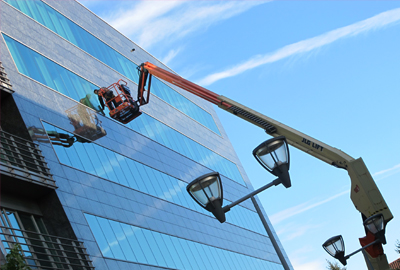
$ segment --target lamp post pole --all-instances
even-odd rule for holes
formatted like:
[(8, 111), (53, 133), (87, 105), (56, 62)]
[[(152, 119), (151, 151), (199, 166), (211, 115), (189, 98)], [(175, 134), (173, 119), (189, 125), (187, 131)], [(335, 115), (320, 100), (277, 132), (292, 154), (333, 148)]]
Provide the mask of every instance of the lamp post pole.
[(368, 267), (368, 270), (374, 270), (374, 268), (370, 260), (369, 259), (369, 258), (365, 250), (363, 249), (362, 251), (363, 255)]
[(285, 270), (291, 270), (281, 250), (281, 247), (279, 247), (278, 243), (273, 233), (264, 216), (255, 198), (253, 197), (251, 197), (251, 199), (260, 218), (267, 233), (276, 252)]
[(355, 254), (361, 251), (363, 251), (370, 246), (371, 246), (377, 243), (380, 243), (380, 240), (378, 239), (374, 241), (351, 253), (344, 257), (346, 260)]

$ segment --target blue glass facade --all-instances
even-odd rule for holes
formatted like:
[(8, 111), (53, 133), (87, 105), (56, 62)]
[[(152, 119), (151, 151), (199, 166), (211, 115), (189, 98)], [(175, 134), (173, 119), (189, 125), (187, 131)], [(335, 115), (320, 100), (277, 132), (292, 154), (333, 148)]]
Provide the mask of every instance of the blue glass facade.
[[(90, 108), (100, 109), (98, 99), (91, 93), (98, 87), (36, 52), (18, 42), (6, 35), (3, 36), (19, 71), (23, 74), (63, 94), (72, 98), (77, 101), (84, 99), (88, 100)], [(243, 179), (238, 170), (237, 166), (233, 163), (187, 137), (172, 129), (146, 114), (135, 121), (127, 124), (128, 126), (146, 136), (188, 157), (244, 185)]]
[(186, 269), (190, 270), (203, 269), (218, 269), (234, 270), (253, 269), (276, 270), (282, 269), (279, 264), (219, 248), (153, 231), (103, 218), (85, 214), (86, 218), (104, 257), (106, 257), (140, 263), (154, 265), (171, 269)]
[[(137, 65), (103, 42), (46, 4), (39, 0), (22, 1), (14, 0), (4, 0), (25, 14), (56, 33), (84, 51), (106, 64), (131, 80), (138, 84)], [(220, 134), (218, 129), (211, 115), (166, 85), (156, 78), (154, 78), (152, 92), (154, 94), (166, 102), (194, 119), (218, 134)]]
[[(39, 144), (57, 186), (56, 193), (77, 240), (83, 241), (95, 268), (101, 270), (130, 269), (148, 270), (163, 269), (259, 269), (278, 270), (285, 269), (271, 240), (276, 235), (264, 211), (257, 212), (258, 199), (245, 201), (227, 213), (227, 221), (221, 224), (209, 213), (195, 203), (185, 190), (187, 183), (203, 174), (216, 170), (221, 174), (224, 187), (224, 205), (236, 200), (252, 191), (252, 186), (222, 127), (217, 120), (216, 114), (206, 101), (191, 101), (160, 81), (153, 81), (153, 92), (159, 98), (152, 98), (142, 115), (127, 125), (123, 125), (97, 112), (99, 104), (92, 91), (100, 86), (109, 85), (124, 75), (132, 84), (137, 82), (136, 66), (143, 62), (158, 62), (153, 57), (115, 30), (76, 1), (31, 0), (27, 1), (1, 0), (0, 15), (2, 19), (0, 44), (3, 64), (15, 91), (13, 97), (26, 127), (33, 141)], [(135, 58), (120, 48), (136, 48)], [(287, 256), (277, 239), (279, 247), (292, 270)], [(265, 225), (272, 229), (272, 234), (266, 231)], [(266, 219), (263, 223), (260, 214)]]
[(72, 72), (66, 69), (45, 57), (16, 41), (8, 36), (3, 34), (3, 36), (12, 55), (19, 72), (63, 94), (72, 98), (79, 102), (82, 98), (89, 97), (91, 107), (97, 110), (100, 109), (98, 100), (93, 94), (93, 90), (99, 88), (99, 87), (91, 83)]
[[(198, 206), (186, 193), (186, 183), (182, 181), (152, 168), (144, 165), (129, 158), (102, 147), (94, 143), (76, 143), (67, 148), (56, 144), (52, 144), (61, 163), (120, 184), (159, 198), (199, 212), (207, 215), (212, 216), (209, 212)], [(266, 234), (258, 215), (254, 212), (244, 207), (238, 206), (230, 217), (229, 222), (239, 226), (262, 234)], [(55, 132), (59, 134), (68, 134), (72, 136), (73, 134), (43, 122), (44, 127), (47, 132)], [(227, 199), (226, 204), (231, 203)]]

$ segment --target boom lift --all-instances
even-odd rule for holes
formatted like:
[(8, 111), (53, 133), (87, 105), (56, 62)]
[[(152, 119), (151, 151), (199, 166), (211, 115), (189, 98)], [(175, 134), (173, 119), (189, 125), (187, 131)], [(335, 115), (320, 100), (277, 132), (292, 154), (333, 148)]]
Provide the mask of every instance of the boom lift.
[[(113, 98), (107, 100), (106, 105), (110, 111), (109, 113), (110, 117), (124, 124), (128, 123), (137, 117), (141, 115), (139, 107), (148, 103), (149, 99), (150, 92), (148, 90), (146, 98), (144, 92), (146, 89), (142, 88), (143, 92), (138, 91), (137, 99), (136, 101), (132, 99), (129, 88), (126, 81), (120, 79), (117, 83), (113, 83), (113, 84), (106, 88), (116, 94)], [(110, 103), (116, 104), (114, 108), (110, 106)], [(105, 97), (103, 94), (99, 93), (99, 96)]]
[[(282, 135), (286, 137), (288, 143), (304, 152), (313, 156), (335, 167), (347, 170), (351, 180), (351, 199), (357, 210), (361, 212), (363, 221), (367, 218), (378, 213), (382, 213), (384, 217), (385, 225), (393, 218), (393, 216), (367, 168), (365, 164), (361, 158), (355, 159), (338, 149), (330, 146), (294, 129), (264, 115), (251, 109), (228, 98), (210, 91), (179, 76), (146, 61), (138, 67), (139, 73), (138, 96), (138, 100), (141, 100), (139, 96), (145, 92), (146, 81), (148, 81), (147, 95), (150, 93), (151, 81), (152, 75), (179, 87), (212, 103), (216, 105), (220, 108), (237, 116), (265, 130), (267, 134), (276, 137)], [(387, 258), (382, 249), (382, 245), (378, 243), (366, 249), (369, 258), (375, 270), (385, 270), (389, 269)], [(361, 246), (364, 246), (374, 241), (375, 237), (366, 233), (368, 235), (360, 239)]]

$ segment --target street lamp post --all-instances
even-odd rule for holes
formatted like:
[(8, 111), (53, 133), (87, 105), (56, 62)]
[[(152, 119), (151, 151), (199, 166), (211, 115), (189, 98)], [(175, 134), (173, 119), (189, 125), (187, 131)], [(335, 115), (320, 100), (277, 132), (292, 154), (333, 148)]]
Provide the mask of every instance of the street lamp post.
[[(325, 242), (322, 246), (328, 253), (328, 254), (337, 259), (344, 265), (348, 264), (347, 263), (347, 259), (358, 252), (363, 251), (367, 248), (375, 244), (379, 243), (386, 244), (385, 233), (385, 226), (383, 216), (382, 214), (377, 214), (370, 217), (364, 221), (364, 225), (368, 231), (374, 235), (376, 239), (372, 242), (353, 252), (346, 256), (344, 256), (345, 252), (345, 248), (343, 239), (341, 235), (336, 236), (332, 237)], [(366, 255), (368, 265), (373, 269), (372, 265), (367, 256)]]
[(234, 206), (254, 196), (264, 190), (272, 186), (282, 184), (287, 188), (291, 186), (290, 176), (288, 172), (289, 168), (289, 154), (287, 142), (285, 137), (279, 136), (280, 137), (273, 138), (264, 142), (254, 149), (253, 154), (260, 164), (271, 173), (279, 177), (275, 179), (275, 180), (239, 199), (226, 206), (222, 207), (223, 203), (223, 188), (220, 176), (218, 172), (213, 172), (200, 176), (187, 185), (187, 190), (190, 195), (200, 206), (209, 211), (222, 223), (226, 221), (225, 213), (229, 211)]

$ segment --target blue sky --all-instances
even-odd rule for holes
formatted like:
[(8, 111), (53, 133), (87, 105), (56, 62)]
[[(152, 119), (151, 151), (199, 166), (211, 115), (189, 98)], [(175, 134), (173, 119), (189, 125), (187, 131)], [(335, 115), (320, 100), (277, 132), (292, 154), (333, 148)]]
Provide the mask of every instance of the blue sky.
[[(390, 262), (400, 257), (394, 250), (396, 239), (400, 239), (400, 198), (399, 194), (400, 162), (399, 124), (400, 107), (400, 1), (175, 1), (82, 1), (82, 3), (135, 42), (181, 75), (219, 94), (226, 96), (332, 146), (340, 149), (355, 158), (362, 157), (374, 178), (395, 218), (388, 224), (385, 251)], [(280, 186), (266, 190), (259, 196), (295, 269), (320, 270), (326, 267), (326, 259), (333, 260), (321, 247), (324, 241), (334, 235), (343, 234), (347, 255), (360, 247), (357, 238), (365, 236), (359, 212), (354, 207), (349, 197), (350, 182), (346, 171), (334, 168), (292, 147), (290, 147), (292, 188), (288, 189)], [(216, 108), (225, 129), (255, 188), (274, 179), (262, 169), (251, 155), (252, 150), (268, 137), (262, 130)], [(348, 270), (366, 269), (362, 254), (356, 254), (348, 260)]]

